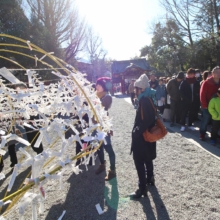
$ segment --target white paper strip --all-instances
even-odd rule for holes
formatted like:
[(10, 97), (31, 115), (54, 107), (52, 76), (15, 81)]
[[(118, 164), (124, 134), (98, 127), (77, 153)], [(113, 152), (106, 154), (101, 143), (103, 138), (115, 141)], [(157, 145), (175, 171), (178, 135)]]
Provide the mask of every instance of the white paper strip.
[(1, 172), (0, 175), (0, 180), (4, 179), (5, 178), (5, 174)]
[(0, 135), (5, 135), (5, 131), (1, 130), (0, 131)]
[(17, 175), (17, 173), (21, 166), (20, 164), (15, 164), (13, 172), (11, 176), (11, 178), (8, 186), (7, 191), (10, 192), (14, 183), (15, 179)]
[(6, 152), (5, 150), (0, 149), (0, 155), (4, 156)]
[(33, 82), (33, 78), (32, 80), (33, 75), (37, 72), (32, 70), (28, 70), (26, 71), (28, 78), (28, 83), (29, 87), (33, 87), (34, 83)]
[(0, 208), (3, 208), (1, 207), (7, 204), (11, 203), (11, 200), (6, 200), (8, 201), (4, 202), (1, 200), (0, 201)]
[(26, 192), (23, 198), (22, 197), (22, 202), (20, 203), (18, 207), (20, 216), (21, 217), (23, 216), (28, 206), (33, 200), (37, 195), (38, 194), (32, 193), (27, 192), (27, 194)]
[(38, 130), (38, 129), (34, 127), (29, 124), (27, 124), (26, 121), (23, 125), (30, 128), (34, 130)]
[(35, 199), (32, 201), (32, 220), (37, 220), (37, 205)]
[(101, 207), (99, 203), (95, 205), (98, 213), (100, 214), (98, 215), (102, 215), (104, 212)]
[(26, 151), (21, 147), (19, 149), (20, 153), (21, 152), (29, 158), (32, 158), (32, 156)]
[(1, 75), (6, 79), (12, 83), (15, 84), (23, 83), (15, 77), (7, 68), (4, 67), (0, 69), (0, 75)]
[(62, 220), (62, 219), (64, 216), (66, 212), (66, 210), (64, 210), (62, 214), (58, 219), (58, 220)]
[(37, 141), (35, 143), (34, 147), (39, 148), (40, 144), (42, 141), (43, 137), (43, 133), (39, 133), (41, 134), (39, 135)]
[(81, 172), (82, 172), (82, 170), (78, 168), (80, 167), (78, 166), (74, 166), (73, 164), (72, 168), (73, 172), (77, 175)]

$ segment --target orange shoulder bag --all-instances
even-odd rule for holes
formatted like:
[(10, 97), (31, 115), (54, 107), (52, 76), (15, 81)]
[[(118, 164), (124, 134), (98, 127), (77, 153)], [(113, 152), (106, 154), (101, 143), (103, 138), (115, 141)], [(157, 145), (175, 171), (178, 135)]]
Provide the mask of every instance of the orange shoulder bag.
[[(155, 126), (150, 129), (151, 130), (146, 130), (143, 134), (143, 136), (145, 140), (145, 141), (150, 142), (155, 142), (160, 139), (166, 136), (167, 132), (166, 128), (165, 127), (160, 119), (160, 118), (155, 107), (154, 106), (151, 99), (149, 97), (150, 103), (151, 101), (152, 106), (154, 109), (157, 117), (156, 120)], [(141, 116), (142, 120), (144, 119), (142, 106), (141, 108)]]

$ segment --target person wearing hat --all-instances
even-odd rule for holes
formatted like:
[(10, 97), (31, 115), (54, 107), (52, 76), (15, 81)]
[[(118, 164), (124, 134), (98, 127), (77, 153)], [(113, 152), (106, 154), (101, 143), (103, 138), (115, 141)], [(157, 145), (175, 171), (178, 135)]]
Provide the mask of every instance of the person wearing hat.
[(184, 80), (185, 76), (183, 72), (179, 72), (176, 77), (170, 80), (167, 85), (167, 92), (170, 97), (171, 104), (170, 102), (171, 115), (170, 116), (171, 122), (170, 126), (173, 127), (175, 122), (178, 123), (180, 123), (181, 115), (181, 97), (179, 89), (180, 83)]
[[(104, 149), (105, 149), (109, 156), (110, 164), (110, 169), (108, 172), (106, 177), (105, 178), (106, 181), (108, 181), (115, 177), (116, 177), (115, 162), (115, 155), (114, 151), (112, 147), (110, 135), (109, 133), (106, 137), (106, 141), (107, 143), (106, 145), (103, 143), (97, 152), (100, 161), (100, 165), (96, 171), (96, 174), (99, 174), (105, 170), (106, 166), (106, 162), (104, 158)], [(109, 108), (110, 109), (112, 102), (112, 98), (110, 94), (108, 92), (111, 88), (112, 86), (111, 79), (107, 77), (100, 77), (102, 78), (98, 78), (96, 84), (96, 95), (100, 98), (101, 102), (107, 112)]]
[(146, 196), (148, 191), (147, 185), (154, 185), (153, 161), (156, 157), (156, 142), (148, 142), (144, 140), (143, 133), (145, 131), (152, 128), (155, 124), (155, 118), (156, 112), (153, 103), (150, 99), (152, 99), (155, 95), (156, 91), (150, 88), (150, 85), (148, 81), (148, 77), (143, 73), (134, 83), (136, 93), (139, 103), (136, 113), (134, 124), (132, 131), (131, 153), (133, 153), (133, 158), (134, 162), (137, 172), (139, 180), (139, 186), (137, 191), (130, 195), (134, 198), (139, 198), (143, 195)]
[(197, 80), (195, 76), (196, 72), (195, 69), (191, 68), (187, 70), (187, 71), (185, 80), (182, 81), (179, 88), (181, 96), (182, 104), (181, 127), (181, 131), (185, 131), (185, 127), (187, 114), (189, 115), (188, 120), (188, 128), (191, 130), (195, 130), (195, 129), (192, 125), (192, 124), (195, 120), (197, 117), (198, 111), (198, 107), (200, 98), (199, 93), (200, 95), (200, 84)]

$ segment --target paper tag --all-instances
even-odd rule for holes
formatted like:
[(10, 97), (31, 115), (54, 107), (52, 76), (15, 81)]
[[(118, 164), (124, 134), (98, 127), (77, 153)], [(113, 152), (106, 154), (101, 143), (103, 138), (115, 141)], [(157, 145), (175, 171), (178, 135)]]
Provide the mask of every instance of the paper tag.
[(97, 205), (96, 203), (96, 208), (98, 213), (100, 214), (98, 215), (102, 215), (104, 212), (101, 207), (99, 203)]
[(0, 155), (4, 156), (6, 152), (5, 150), (0, 149)]
[(7, 68), (4, 67), (0, 69), (0, 75), (2, 75), (2, 76), (13, 84), (23, 83), (17, 79)]
[(42, 186), (41, 187), (40, 185), (39, 190), (43, 198), (45, 198), (45, 192)]
[(83, 143), (82, 151), (83, 149), (84, 151), (87, 147), (87, 143)]
[(66, 212), (66, 210), (64, 210), (62, 214), (58, 219), (58, 220), (62, 220), (62, 219)]
[(0, 131), (0, 135), (5, 135), (5, 131), (1, 130)]

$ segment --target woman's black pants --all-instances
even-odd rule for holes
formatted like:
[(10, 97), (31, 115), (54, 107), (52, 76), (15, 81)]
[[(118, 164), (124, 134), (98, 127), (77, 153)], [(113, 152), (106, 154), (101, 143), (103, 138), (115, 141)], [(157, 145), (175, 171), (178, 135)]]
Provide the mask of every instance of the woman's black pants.
[(192, 126), (193, 121), (194, 122), (197, 112), (196, 107), (195, 109), (195, 104), (193, 103), (182, 102), (182, 108), (181, 123), (182, 126), (185, 126), (186, 122), (186, 118), (188, 113), (188, 126)]
[(13, 145), (9, 145), (8, 148), (8, 152), (10, 157), (11, 165), (13, 166), (18, 163), (17, 158), (15, 146), (15, 144), (11, 144)]
[[(42, 153), (43, 149), (43, 147), (42, 142), (39, 147), (39, 148), (34, 147), (34, 145), (36, 142), (38, 138), (40, 133), (38, 135), (38, 131), (36, 131), (30, 128), (26, 127), (25, 128), (27, 133), (25, 134), (27, 134), (27, 138), (28, 140), (31, 144), (32, 149), (38, 154)], [(34, 140), (32, 143), (33, 138)], [(36, 135), (36, 139), (35, 137)]]
[(211, 139), (216, 140), (218, 136), (218, 132), (220, 128), (220, 120), (212, 120), (212, 124), (211, 135)]
[(146, 172), (147, 174), (147, 179), (151, 179), (151, 178), (153, 175), (153, 169), (154, 169), (153, 165), (153, 161), (151, 160), (141, 160), (135, 159), (134, 161), (137, 172), (139, 179), (139, 188), (140, 190), (144, 190), (146, 186)]

